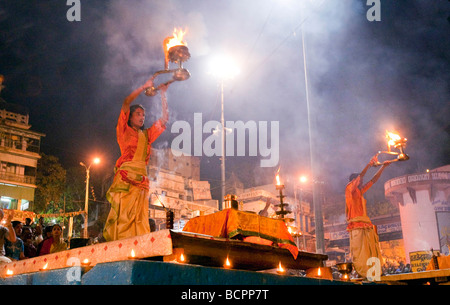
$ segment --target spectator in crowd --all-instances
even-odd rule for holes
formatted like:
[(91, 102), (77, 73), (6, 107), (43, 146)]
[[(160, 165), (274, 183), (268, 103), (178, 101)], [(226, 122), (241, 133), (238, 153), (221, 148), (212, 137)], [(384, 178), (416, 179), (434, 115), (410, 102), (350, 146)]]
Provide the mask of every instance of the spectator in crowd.
[(28, 227), (24, 226), (22, 233), (21, 239), (23, 240), (24, 244), (24, 254), (26, 258), (31, 258), (37, 256), (37, 249), (33, 242), (33, 232), (31, 228), (32, 227)]
[(43, 235), (43, 240), (39, 243), (37, 247), (37, 251), (38, 255), (41, 255), (41, 249), (43, 245), (46, 240), (52, 237), (52, 230), (53, 226), (51, 225), (47, 226), (43, 229), (42, 237)]
[(49, 238), (43, 241), (43, 243), (39, 253), (39, 255), (43, 255), (62, 251), (67, 250), (68, 247), (67, 244), (62, 237), (62, 228), (59, 224), (55, 224), (52, 228), (52, 237)]
[(23, 225), (20, 221), (13, 221), (12, 224), (13, 229), (15, 232), (16, 237), (16, 241), (12, 242), (8, 240), (6, 240), (4, 245), (6, 254), (7, 258), (8, 257), (12, 260), (20, 260), (25, 258), (24, 251), (24, 244), (21, 238), (20, 237), (22, 233), (22, 229)]
[(9, 258), (5, 256), (5, 249), (4, 244), (7, 239), (11, 242), (15, 242), (16, 241), (16, 237), (15, 232), (12, 226), (11, 222), (13, 215), (12, 213), (7, 215), (7, 216), (3, 221), (4, 215), (4, 213), (2, 209), (0, 209), (0, 264), (4, 263), (8, 263), (12, 261)]
[(43, 240), (44, 239), (42, 235), (42, 226), (38, 224), (35, 228), (34, 232), (33, 241), (34, 246), (37, 247)]

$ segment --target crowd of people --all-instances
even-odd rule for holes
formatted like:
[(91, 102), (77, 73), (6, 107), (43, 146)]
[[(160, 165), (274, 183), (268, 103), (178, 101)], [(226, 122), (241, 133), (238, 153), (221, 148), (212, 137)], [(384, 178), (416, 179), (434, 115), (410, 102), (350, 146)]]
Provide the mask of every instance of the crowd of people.
[(31, 219), (27, 218), (25, 223), (18, 221), (11, 221), (10, 216), (3, 220), (4, 216), (3, 212), (0, 208), (0, 221), (2, 221), (0, 227), (0, 263), (7, 263), (14, 261), (30, 258), (38, 256), (68, 250), (68, 243), (63, 239), (62, 228), (59, 224), (55, 224), (44, 226), (42, 217), (34, 226)]

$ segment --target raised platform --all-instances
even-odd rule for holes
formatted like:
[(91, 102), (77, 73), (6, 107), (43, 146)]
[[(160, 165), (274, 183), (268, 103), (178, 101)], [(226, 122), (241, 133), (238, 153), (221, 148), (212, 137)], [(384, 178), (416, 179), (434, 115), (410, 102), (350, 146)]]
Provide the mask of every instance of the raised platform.
[[(0, 284), (18, 284), (38, 285), (47, 284), (82, 285), (136, 284), (169, 285), (219, 284), (223, 285), (256, 284), (346, 284), (345, 282), (269, 273), (255, 272), (260, 270), (275, 269), (280, 264), (287, 269), (309, 270), (324, 266), (327, 255), (302, 252), (294, 259), (290, 251), (283, 248), (220, 238), (185, 232), (177, 232), (170, 230), (162, 230), (144, 235), (112, 242), (102, 243), (0, 265)], [(228, 269), (222, 268), (227, 256), (233, 265)], [(181, 254), (185, 257), (184, 263), (179, 263)]]
[(352, 285), (353, 283), (341, 281), (273, 274), (259, 272), (208, 267), (185, 264), (139, 260), (128, 260), (96, 264), (93, 268), (75, 267), (39, 272), (18, 275), (0, 279), (0, 284), (7, 285)]
[(380, 281), (388, 284), (395, 285), (401, 284), (406, 285), (436, 285), (450, 285), (450, 269), (444, 269), (440, 270), (434, 270), (418, 272), (389, 275), (380, 277)]

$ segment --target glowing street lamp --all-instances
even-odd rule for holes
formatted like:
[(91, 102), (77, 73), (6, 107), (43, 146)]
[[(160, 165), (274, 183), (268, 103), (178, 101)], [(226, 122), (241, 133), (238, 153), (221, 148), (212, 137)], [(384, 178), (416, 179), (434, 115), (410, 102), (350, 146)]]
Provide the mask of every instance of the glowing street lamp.
[(94, 158), (91, 163), (87, 166), (82, 162), (80, 162), (80, 165), (84, 166), (86, 169), (86, 182), (85, 201), (85, 207), (84, 212), (85, 210), (84, 221), (84, 229), (83, 234), (84, 238), (88, 238), (88, 202), (89, 186), (90, 172), (90, 168), (93, 164), (97, 164), (101, 163), (99, 158)]
[(222, 154), (221, 161), (221, 199), (219, 202), (219, 210), (222, 210), (222, 201), (226, 197), (225, 184), (225, 135), (224, 112), (224, 81), (227, 80), (232, 79), (240, 73), (239, 69), (232, 60), (228, 57), (216, 57), (211, 63), (211, 74), (217, 78), (220, 82), (221, 86), (221, 125), (222, 129), (221, 136), (221, 146), (222, 144), (221, 153)]
[[(303, 175), (299, 177), (300, 187), (300, 193), (298, 209), (300, 212), (300, 217), (298, 217), (298, 210), (297, 213), (297, 217), (296, 215), (297, 221), (297, 227), (300, 228), (301, 234), (302, 235), (303, 249), (306, 249), (305, 230), (304, 217), (302, 205), (303, 189), (304, 188), (300, 185), (307, 183), (308, 181), (308, 177), (304, 175)], [(299, 185), (295, 185), (294, 188), (294, 192), (295, 202), (297, 201), (296, 197), (297, 193), (297, 186)], [(297, 237), (297, 245), (299, 244), (298, 241), (298, 234)]]

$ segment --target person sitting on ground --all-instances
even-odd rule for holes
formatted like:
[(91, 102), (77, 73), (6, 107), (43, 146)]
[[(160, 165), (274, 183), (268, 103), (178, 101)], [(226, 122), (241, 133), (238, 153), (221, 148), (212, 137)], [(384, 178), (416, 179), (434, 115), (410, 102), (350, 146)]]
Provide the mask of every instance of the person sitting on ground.
[(11, 261), (12, 260), (5, 256), (5, 251), (4, 244), (7, 239), (11, 242), (15, 242), (16, 241), (16, 237), (15, 232), (12, 226), (11, 221), (13, 214), (8, 214), (4, 221), (2, 221), (4, 217), (4, 213), (2, 209), (0, 209), (0, 264), (5, 263), (10, 263)]
[(24, 254), (26, 258), (31, 258), (37, 256), (37, 249), (33, 242), (33, 232), (31, 227), (24, 226), (22, 232), (21, 239), (23, 240), (24, 246)]
[(21, 237), (23, 224), (19, 221), (12, 221), (12, 226), (16, 236), (16, 241), (12, 242), (8, 240), (6, 240), (4, 245), (5, 249), (5, 255), (14, 261), (25, 259), (24, 250), (24, 244), (22, 240), (19, 236)]
[(44, 241), (40, 250), (39, 255), (43, 255), (58, 252), (67, 250), (68, 247), (67, 244), (62, 237), (62, 227), (58, 224), (54, 224), (52, 230), (52, 237), (49, 238), (45, 240)]

